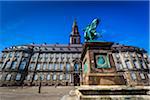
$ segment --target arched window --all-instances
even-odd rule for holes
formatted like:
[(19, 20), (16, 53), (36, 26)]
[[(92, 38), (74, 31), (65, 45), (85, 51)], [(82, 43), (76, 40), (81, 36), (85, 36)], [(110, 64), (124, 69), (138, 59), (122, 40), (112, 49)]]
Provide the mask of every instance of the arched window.
[(19, 81), (21, 78), (21, 74), (19, 72), (16, 76), (16, 80)]
[(6, 77), (6, 81), (9, 81), (10, 80), (12, 75), (10, 74), (9, 73)]
[(79, 70), (79, 64), (75, 63), (74, 66), (74, 70), (77, 71)]

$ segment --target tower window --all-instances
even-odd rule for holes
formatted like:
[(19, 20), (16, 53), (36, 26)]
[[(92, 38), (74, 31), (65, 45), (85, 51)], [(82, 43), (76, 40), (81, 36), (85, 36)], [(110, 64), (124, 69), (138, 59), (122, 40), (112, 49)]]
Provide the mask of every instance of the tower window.
[(76, 44), (76, 38), (74, 38), (74, 44)]

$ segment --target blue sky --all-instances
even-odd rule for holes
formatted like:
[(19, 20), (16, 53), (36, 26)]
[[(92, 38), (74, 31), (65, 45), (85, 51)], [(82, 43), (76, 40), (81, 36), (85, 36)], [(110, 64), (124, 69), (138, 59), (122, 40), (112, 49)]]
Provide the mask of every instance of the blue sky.
[(83, 35), (83, 29), (95, 18), (102, 19), (97, 29), (98, 32), (103, 32), (103, 40), (108, 41), (117, 42), (121, 44), (136, 46), (143, 48), (150, 52), (149, 45), (149, 13), (148, 2), (136, 1), (126, 1), (122, 2), (116, 1), (111, 1), (103, 2), (105, 1), (85, 2), (80, 1), (76, 2), (49, 2), (51, 1), (44, 2), (34, 1), (26, 2), (28, 1), (22, 2), (2, 2), (1, 0), (0, 5), (0, 51), (7, 47), (15, 45), (28, 44), (33, 43), (41, 44), (45, 42), (51, 44), (57, 43), (64, 44), (69, 44), (69, 37), (73, 21), (76, 17), (79, 28), (80, 33), (82, 37), (82, 42), (84, 42)]

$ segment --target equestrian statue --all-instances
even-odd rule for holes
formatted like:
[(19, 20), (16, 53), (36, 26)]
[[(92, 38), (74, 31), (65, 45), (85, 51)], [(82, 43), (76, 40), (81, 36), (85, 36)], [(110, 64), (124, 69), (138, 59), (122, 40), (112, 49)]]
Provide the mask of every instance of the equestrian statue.
[(86, 27), (83, 31), (84, 31), (84, 37), (86, 42), (91, 42), (95, 40), (99, 37), (103, 37), (101, 36), (100, 35), (100, 34), (96, 32), (96, 29), (100, 21), (99, 22), (99, 18), (98, 20), (97, 18), (93, 20), (91, 24)]

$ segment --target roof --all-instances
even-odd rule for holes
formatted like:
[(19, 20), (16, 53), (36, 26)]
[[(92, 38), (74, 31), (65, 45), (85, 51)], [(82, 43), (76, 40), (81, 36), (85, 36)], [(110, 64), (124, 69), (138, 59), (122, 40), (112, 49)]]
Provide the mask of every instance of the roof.
[(38, 51), (43, 52), (76, 52), (81, 53), (82, 49), (82, 44), (30, 44), (26, 45), (22, 45), (14, 46), (8, 48), (4, 48), (6, 49), (2, 52), (9, 51), (13, 51), (22, 50), (26, 51), (31, 50), (34, 52), (40, 52)]

